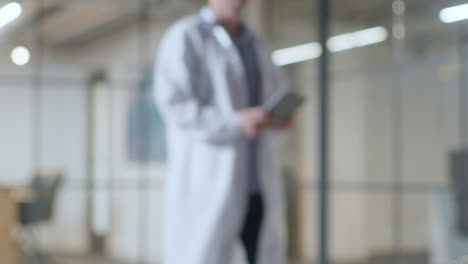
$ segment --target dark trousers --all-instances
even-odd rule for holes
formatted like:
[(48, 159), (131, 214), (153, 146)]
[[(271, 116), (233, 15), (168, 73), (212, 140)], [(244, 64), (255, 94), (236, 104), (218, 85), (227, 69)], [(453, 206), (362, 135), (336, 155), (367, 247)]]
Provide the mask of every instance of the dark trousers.
[(249, 196), (247, 209), (247, 213), (246, 215), (241, 233), (241, 239), (247, 253), (247, 257), (250, 264), (256, 264), (257, 250), (260, 235), (260, 231), (263, 218), (264, 210), (262, 198), (260, 194), (254, 194)]

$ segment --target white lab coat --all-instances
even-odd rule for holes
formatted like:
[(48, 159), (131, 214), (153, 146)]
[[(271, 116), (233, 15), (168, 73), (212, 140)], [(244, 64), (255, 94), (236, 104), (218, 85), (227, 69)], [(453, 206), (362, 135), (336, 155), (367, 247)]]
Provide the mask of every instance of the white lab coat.
[[(204, 33), (198, 28), (199, 16), (192, 16), (183, 19), (171, 27), (162, 39), (155, 68), (155, 97), (166, 124), (168, 141), (168, 168), (163, 241), (163, 264), (247, 264), (244, 249), (239, 238), (245, 214), (248, 194), (247, 181), (246, 154), (247, 140), (242, 136), (239, 120), (239, 110), (248, 107), (248, 94), (246, 77), (242, 61), (235, 45), (224, 28), (217, 26)], [(273, 161), (270, 145), (272, 136), (267, 133), (260, 137), (260, 183), (262, 187), (265, 210), (258, 247), (258, 264), (286, 264), (285, 206), (283, 184), (277, 165)], [(265, 99), (276, 89), (284, 89), (284, 80), (279, 76), (279, 71), (272, 63), (270, 53), (265, 44), (258, 40), (257, 44), (263, 83), (263, 92)]]

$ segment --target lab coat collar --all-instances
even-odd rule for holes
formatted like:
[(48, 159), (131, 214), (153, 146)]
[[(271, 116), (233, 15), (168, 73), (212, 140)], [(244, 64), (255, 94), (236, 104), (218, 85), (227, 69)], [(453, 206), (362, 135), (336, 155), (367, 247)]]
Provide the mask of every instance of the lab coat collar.
[[(200, 16), (199, 27), (201, 31), (205, 34), (212, 31), (217, 38), (222, 44), (224, 47), (228, 47), (232, 45), (233, 40), (233, 36), (230, 35), (219, 22), (215, 14), (210, 7), (204, 6), (200, 11)], [(240, 35), (236, 39), (241, 43), (251, 42), (255, 40), (254, 34), (244, 24), (240, 25), (242, 27)]]
[(212, 26), (219, 25), (219, 23), (216, 16), (210, 7), (206, 6), (205, 6), (201, 9), (200, 13), (201, 23), (205, 24), (206, 25), (210, 25)]
[(201, 9), (199, 17), (199, 22), (198, 26), (202, 33), (206, 35), (207, 34), (212, 33), (218, 41), (224, 48), (228, 49), (234, 45), (229, 34), (224, 28), (224, 27), (220, 25), (213, 11), (207, 5)]

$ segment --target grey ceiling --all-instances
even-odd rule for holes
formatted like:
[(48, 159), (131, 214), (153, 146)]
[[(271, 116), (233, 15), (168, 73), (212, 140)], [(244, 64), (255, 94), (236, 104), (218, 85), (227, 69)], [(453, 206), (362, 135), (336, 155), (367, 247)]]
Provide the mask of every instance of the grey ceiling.
[[(21, 20), (13, 25), (5, 32), (0, 32), (0, 43), (7, 34), (9, 39), (20, 39), (27, 33), (31, 33), (40, 22), (44, 41), (47, 46), (53, 47), (71, 45), (79, 45), (87, 43), (102, 35), (138, 21), (142, 8), (142, 2), (151, 4), (151, 13), (154, 19), (162, 19), (167, 16), (183, 13), (202, 5), (206, 0), (144, 0), (140, 1), (134, 0), (42, 0), (42, 8), (38, 8), (41, 0), (16, 0), (23, 4), (25, 10)], [(391, 0), (332, 0), (331, 4), (332, 8), (332, 30), (334, 25), (370, 25), (388, 23), (391, 19)], [(317, 0), (272, 0), (274, 24), (277, 30), (283, 30), (284, 25), (297, 25), (297, 30), (308, 30), (312, 33), (315, 29), (318, 11)], [(443, 7), (465, 2), (461, 0), (407, 0), (407, 15), (424, 18), (428, 21), (437, 21), (437, 12)], [(0, 4), (8, 2), (7, 0), (0, 0)]]

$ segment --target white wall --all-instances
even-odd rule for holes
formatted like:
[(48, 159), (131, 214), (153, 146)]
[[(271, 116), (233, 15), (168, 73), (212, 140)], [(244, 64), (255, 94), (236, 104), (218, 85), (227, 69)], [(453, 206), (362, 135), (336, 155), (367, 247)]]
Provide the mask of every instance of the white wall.
[[(362, 80), (358, 75), (351, 78), (333, 80), (331, 84), (330, 97), (330, 177), (333, 182), (362, 182), (366, 180), (365, 165), (366, 158), (365, 117), (365, 100), (366, 90)], [(367, 194), (360, 192), (333, 192), (330, 196), (330, 252), (334, 260), (341, 261), (360, 260), (368, 254), (366, 215), (367, 209), (366, 202)], [(307, 103), (301, 112), (299, 129), (301, 146), (300, 153), (300, 172), (302, 180), (309, 183), (317, 183), (319, 174), (318, 161), (318, 124), (318, 113), (319, 107), (317, 81), (313, 76), (317, 71), (316, 60), (296, 66), (298, 67), (301, 91), (307, 98)], [(302, 198), (303, 247), (302, 251), (307, 259), (315, 259), (317, 253), (314, 249), (318, 249), (318, 206), (318, 193), (312, 188), (305, 188)]]
[(32, 155), (30, 154), (32, 139), (32, 135), (30, 114), (32, 110), (31, 103), (31, 92), (28, 88), (28, 84), (23, 81), (9, 82), (4, 81), (0, 83), (0, 118), (1, 122), (0, 135), (0, 158), (2, 161), (2, 166), (0, 166), (0, 185), (20, 185), (26, 182), (26, 180), (31, 170)]
[[(330, 112), (331, 119), (330, 128), (330, 179), (336, 183), (357, 183), (356, 188), (343, 189), (336, 185), (336, 192), (331, 193), (330, 252), (333, 261), (361, 261), (369, 256), (378, 255), (390, 255), (392, 251), (393, 221), (391, 187), (393, 172), (392, 153), (394, 146), (392, 140), (392, 88), (391, 55), (388, 44), (382, 44), (332, 55), (332, 69)], [(448, 154), (459, 146), (458, 84), (454, 49), (446, 48), (441, 51), (436, 49), (420, 58), (409, 50), (407, 56), (408, 61), (403, 71), (402, 103), (403, 139), (401, 156), (403, 169), (402, 176), (405, 184), (448, 184), (450, 176)], [(304, 94), (309, 98), (301, 114), (300, 141), (303, 147), (299, 148), (301, 158), (298, 162), (302, 180), (315, 182), (318, 178), (318, 108), (317, 79), (314, 75), (317, 71), (314, 61), (297, 65), (299, 82)], [(421, 192), (402, 194), (403, 208), (402, 222), (403, 252), (410, 253), (428, 252), (431, 226), (429, 224), (430, 190), (422, 188)], [(317, 246), (318, 209), (317, 192), (306, 190), (302, 195), (303, 251), (306, 259), (315, 259)], [(387, 184), (387, 188), (380, 191), (367, 191), (363, 183), (376, 184), (380, 186)]]
[[(53, 221), (43, 227), (41, 235), (44, 248), (52, 252), (76, 254), (85, 254), (89, 248), (88, 225), (88, 198), (85, 191), (87, 175), (88, 149), (88, 81), (94, 71), (101, 70), (106, 72), (113, 90), (113, 134), (112, 138), (113, 148), (112, 170), (114, 182), (127, 181), (133, 183), (112, 192), (112, 229), (108, 240), (107, 251), (112, 258), (130, 261), (144, 259), (154, 262), (160, 259), (161, 218), (165, 167), (161, 162), (142, 165), (127, 160), (127, 125), (128, 111), (134, 98), (143, 74), (142, 69), (153, 62), (161, 35), (168, 25), (183, 14), (189, 14), (199, 7), (188, 6), (164, 15), (164, 20), (152, 20), (151, 31), (146, 37), (149, 54), (141, 54), (145, 60), (141, 66), (139, 44), (140, 33), (136, 24), (106, 36), (84, 47), (47, 51), (43, 60), (42, 118), (41, 125), (42, 140), (40, 168), (47, 172), (64, 168), (66, 180), (57, 197), (56, 211)], [(0, 158), (4, 161), (0, 167), (0, 185), (23, 185), (29, 183), (36, 168), (33, 162), (32, 146), (37, 128), (34, 127), (33, 92), (36, 87), (33, 83), (35, 53), (32, 51), (32, 62), (25, 67), (19, 68), (12, 65), (8, 58), (10, 49), (16, 43), (0, 49), (2, 79), (0, 83)], [(150, 190), (144, 191), (138, 190), (137, 179), (149, 179)], [(144, 222), (140, 221), (143, 215), (148, 215)], [(141, 241), (141, 235), (145, 236), (148, 241)], [(139, 242), (147, 242), (146, 246)]]
[[(85, 194), (72, 188), (68, 182), (83, 179), (86, 174), (86, 132), (87, 126), (85, 112), (86, 91), (82, 83), (60, 83), (44, 80), (44, 88), (42, 94), (42, 107), (39, 108), (42, 113), (41, 128), (34, 127), (34, 112), (38, 110), (33, 105), (34, 91), (35, 87), (30, 76), (24, 77), (19, 76), (15, 78), (4, 78), (0, 85), (1, 115), (0, 154), (2, 161), (0, 177), (1, 184), (7, 186), (16, 185), (21, 186), (29, 183), (34, 172), (39, 169), (46, 173), (53, 172), (59, 169), (64, 169), (67, 181), (57, 196), (56, 213), (51, 225), (54, 228), (47, 228), (41, 237), (47, 247), (67, 251), (80, 251), (86, 249), (85, 208)], [(40, 168), (35, 167), (35, 159), (36, 155), (33, 146), (39, 139), (42, 146)], [(57, 70), (57, 75), (67, 75), (66, 71)]]

